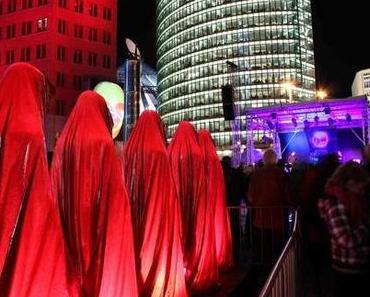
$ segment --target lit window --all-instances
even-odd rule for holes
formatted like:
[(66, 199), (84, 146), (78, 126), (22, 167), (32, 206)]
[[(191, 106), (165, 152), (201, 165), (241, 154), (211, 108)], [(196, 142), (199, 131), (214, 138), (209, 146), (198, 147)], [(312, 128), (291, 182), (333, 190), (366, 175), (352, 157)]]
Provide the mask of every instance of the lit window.
[(40, 44), (36, 46), (36, 59), (42, 59), (46, 57), (46, 44)]
[(46, 18), (41, 18), (43, 19), (38, 19), (37, 22), (37, 31), (39, 32), (46, 31), (48, 26), (48, 19)]
[(103, 19), (107, 20), (111, 20), (112, 19), (112, 15), (111, 10), (110, 8), (104, 7), (103, 12)]
[(25, 47), (27, 48), (22, 48), (21, 51), (21, 61), (25, 62), (26, 61), (30, 61), (31, 59), (31, 48), (29, 47)]
[(14, 50), (8, 50), (6, 53), (6, 64), (11, 64), (15, 62), (15, 54)]
[(75, 3), (75, 12), (82, 13), (83, 13), (83, 7), (84, 9), (83, 2), (82, 0), (76, 0)]

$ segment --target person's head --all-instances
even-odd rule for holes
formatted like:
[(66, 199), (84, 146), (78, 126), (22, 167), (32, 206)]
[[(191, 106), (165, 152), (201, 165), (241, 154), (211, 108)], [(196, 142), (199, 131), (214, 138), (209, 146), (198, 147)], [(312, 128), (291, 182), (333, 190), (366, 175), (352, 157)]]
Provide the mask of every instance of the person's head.
[(356, 162), (350, 161), (340, 166), (329, 179), (326, 185), (326, 189), (333, 187), (341, 188), (341, 189), (354, 194), (362, 194), (369, 180), (369, 177), (366, 171)]
[(263, 160), (265, 165), (276, 165), (278, 160), (276, 152), (272, 149), (267, 149), (269, 150), (266, 150), (263, 156)]

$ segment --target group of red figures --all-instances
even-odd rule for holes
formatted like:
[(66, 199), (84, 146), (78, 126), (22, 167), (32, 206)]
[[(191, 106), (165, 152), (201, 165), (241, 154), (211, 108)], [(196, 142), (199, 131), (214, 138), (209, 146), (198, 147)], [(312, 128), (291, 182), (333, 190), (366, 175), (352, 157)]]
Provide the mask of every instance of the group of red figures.
[(104, 99), (95, 92), (87, 91), (81, 94), (57, 142), (50, 171), (47, 163), (44, 127), (45, 78), (39, 70), (27, 63), (17, 63), (9, 67), (0, 82), (0, 297), (186, 297), (193, 293), (207, 292), (218, 286), (218, 271), (230, 269), (233, 265), (230, 225), (226, 206), (223, 173), (210, 133), (202, 129), (198, 134), (189, 122), (181, 122), (171, 142), (167, 148), (164, 125), (156, 112), (146, 111), (141, 115), (122, 151), (118, 151), (111, 135), (111, 118)]

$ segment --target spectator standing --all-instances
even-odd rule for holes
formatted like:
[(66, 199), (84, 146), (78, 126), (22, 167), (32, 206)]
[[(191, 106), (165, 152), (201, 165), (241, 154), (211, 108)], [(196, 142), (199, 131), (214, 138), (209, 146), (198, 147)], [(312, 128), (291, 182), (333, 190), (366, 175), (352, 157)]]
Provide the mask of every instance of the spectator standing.
[(325, 188), (327, 194), (325, 198), (320, 199), (318, 203), (320, 214), (327, 226), (330, 238), (331, 252), (331, 266), (334, 273), (335, 279), (336, 296), (370, 296), (370, 247), (369, 212), (363, 194), (368, 181), (368, 174), (360, 165), (354, 162), (349, 162), (337, 169), (336, 171), (328, 181)]

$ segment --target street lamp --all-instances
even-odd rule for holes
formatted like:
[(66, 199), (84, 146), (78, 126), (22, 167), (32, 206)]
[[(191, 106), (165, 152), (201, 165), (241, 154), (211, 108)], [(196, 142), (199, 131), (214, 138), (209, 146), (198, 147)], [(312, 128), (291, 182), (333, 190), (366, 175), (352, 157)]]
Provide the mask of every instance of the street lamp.
[(286, 91), (288, 94), (289, 99), (289, 103), (292, 103), (292, 91), (295, 86), (293, 82), (289, 81), (288, 81), (284, 83), (283, 82), (282, 86)]
[(319, 89), (318, 91), (317, 89), (316, 95), (319, 100), (323, 100), (327, 98), (328, 95), (326, 91), (321, 89)]

